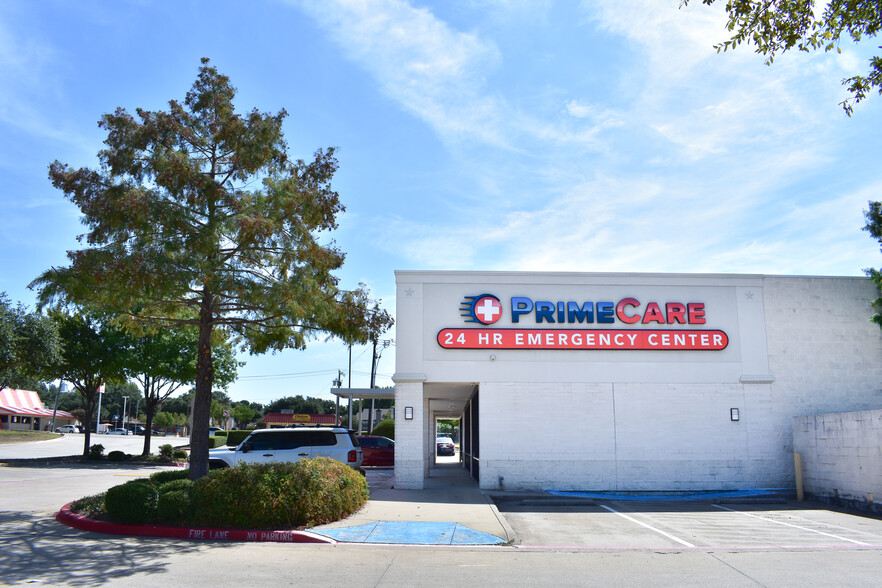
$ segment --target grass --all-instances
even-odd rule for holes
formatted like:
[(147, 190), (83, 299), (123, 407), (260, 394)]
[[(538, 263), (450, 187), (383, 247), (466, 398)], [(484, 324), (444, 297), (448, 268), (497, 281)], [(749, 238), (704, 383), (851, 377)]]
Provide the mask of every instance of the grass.
[(0, 444), (8, 444), (33, 441), (39, 441), (53, 439), (60, 437), (60, 434), (48, 432), (34, 431), (18, 431), (0, 430)]

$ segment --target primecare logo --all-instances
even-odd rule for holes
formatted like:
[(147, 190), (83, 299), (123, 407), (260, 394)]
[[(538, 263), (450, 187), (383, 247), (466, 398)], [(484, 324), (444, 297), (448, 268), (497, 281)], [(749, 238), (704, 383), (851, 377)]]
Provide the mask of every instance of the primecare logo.
[(461, 304), (461, 315), (466, 319), (465, 322), (474, 323), (480, 323), (486, 325), (492, 324), (498, 321), (502, 316), (503, 312), (503, 308), (499, 298), (491, 294), (482, 294), (478, 296), (466, 296)]
[[(445, 328), (438, 333), (437, 340), (440, 346), (447, 349), (519, 349), (662, 350), (675, 351), (722, 350), (728, 346), (728, 335), (723, 331), (692, 327), (706, 324), (706, 311), (704, 302), (641, 302), (631, 296), (615, 301), (569, 301), (535, 300), (522, 296), (511, 297), (507, 308), (497, 295), (485, 294), (465, 296), (460, 305), (461, 315), (466, 323), (475, 323), (483, 326), (476, 328)], [(483, 328), (498, 323), (505, 315), (515, 328)], [(643, 325), (648, 328), (615, 328), (615, 325)], [(537, 327), (520, 327), (527, 321), (536, 323)], [(579, 324), (598, 326), (580, 329)], [(542, 325), (568, 325), (564, 328)]]

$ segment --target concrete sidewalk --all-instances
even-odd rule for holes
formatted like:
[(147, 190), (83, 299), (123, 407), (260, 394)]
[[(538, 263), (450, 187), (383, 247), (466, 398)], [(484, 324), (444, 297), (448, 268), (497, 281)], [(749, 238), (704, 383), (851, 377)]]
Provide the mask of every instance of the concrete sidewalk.
[(442, 545), (488, 545), (509, 543), (515, 539), (513, 531), (492, 502), (480, 489), (477, 484), (458, 463), (434, 467), (422, 490), (409, 490), (395, 489), (393, 470), (368, 470), (367, 477), (370, 488), (370, 500), (360, 511), (343, 520), (309, 529), (312, 532), (346, 542)]

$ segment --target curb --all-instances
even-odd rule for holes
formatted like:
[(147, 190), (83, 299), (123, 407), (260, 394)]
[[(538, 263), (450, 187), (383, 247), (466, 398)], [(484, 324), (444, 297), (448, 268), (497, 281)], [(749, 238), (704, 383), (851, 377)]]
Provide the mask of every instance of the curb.
[(482, 495), (490, 508), (493, 514), (503, 529), (506, 536), (505, 538), (510, 545), (517, 545), (521, 543), (520, 539), (516, 534), (514, 530), (510, 525), (505, 517), (501, 514), (491, 496), (482, 491)]
[(149, 525), (130, 525), (94, 520), (72, 512), (68, 503), (55, 515), (55, 519), (64, 525), (84, 531), (116, 535), (214, 541), (255, 542), (310, 543), (335, 544), (337, 541), (311, 532), (291, 530), (261, 531), (234, 529), (224, 529), (193, 527), (176, 527)]

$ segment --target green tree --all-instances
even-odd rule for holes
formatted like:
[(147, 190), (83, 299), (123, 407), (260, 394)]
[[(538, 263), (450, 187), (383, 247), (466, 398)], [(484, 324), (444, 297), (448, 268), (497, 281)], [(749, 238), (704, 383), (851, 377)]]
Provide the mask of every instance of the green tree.
[(28, 312), (22, 303), (12, 307), (5, 292), (0, 292), (0, 389), (7, 387), (37, 390), (41, 379), (52, 373), (54, 364), (60, 359), (61, 345), (55, 324), (47, 317), (41, 314)]
[(82, 400), (85, 429), (83, 456), (88, 458), (90, 445), (90, 428), (94, 418), (100, 388), (109, 382), (125, 381), (124, 361), (125, 357), (124, 335), (121, 330), (102, 317), (85, 311), (69, 314), (59, 309), (54, 309), (49, 315), (56, 324), (63, 348), (61, 357), (56, 367), (57, 377), (70, 383), (79, 394)]
[(236, 420), (237, 428), (241, 428), (249, 423), (251, 423), (257, 414), (258, 413), (245, 402), (240, 402), (232, 407), (231, 415)]
[(126, 318), (125, 322), (155, 326), (194, 326), (199, 332), (191, 442), (191, 479), (196, 479), (208, 473), (208, 424), (214, 373), (214, 335), (218, 332), (255, 354), (289, 347), (304, 348), (309, 339), (326, 332), (350, 341), (366, 341), (369, 336), (390, 326), (391, 320), (362, 286), (352, 291), (342, 290), (332, 272), (341, 267), (345, 255), (319, 234), (336, 229), (336, 215), (345, 210), (330, 182), (338, 166), (333, 149), (316, 151), (314, 162), (289, 159), (281, 125), (287, 112), (236, 114), (233, 104), (236, 89), (204, 58), (196, 81), (182, 103), (172, 100), (167, 111), (136, 110), (137, 118), (121, 108), (103, 117), (99, 125), (107, 131), (106, 148), (99, 152), (100, 169), (73, 169), (57, 161), (50, 166), (50, 179), (82, 212), (89, 248), (68, 253), (71, 266), (47, 271), (34, 281), (43, 301), (58, 297), (92, 305)]
[[(869, 201), (869, 209), (864, 212), (867, 223), (863, 229), (867, 231), (879, 242), (882, 251), (882, 202), (876, 201)], [(869, 319), (877, 324), (882, 328), (882, 294), (873, 301), (873, 305), (875, 312)], [(882, 271), (872, 268), (863, 270), (876, 285), (880, 293), (882, 293)]]
[(162, 402), (162, 410), (166, 412), (175, 413), (180, 413), (185, 415), (189, 414), (189, 409), (192, 399), (192, 390), (177, 397), (168, 398)]
[(284, 397), (272, 402), (265, 407), (265, 413), (278, 413), (284, 410), (289, 410), (298, 414), (334, 414), (336, 409), (336, 405), (334, 401), (322, 399), (314, 397), (304, 397), (301, 395), (290, 397)]
[(166, 428), (171, 427), (175, 425), (175, 419), (172, 413), (164, 412), (158, 412), (155, 416), (153, 421), (156, 426)]
[(212, 399), (211, 404), (210, 411), (210, 415), (215, 422), (222, 423), (224, 419), (223, 412), (230, 409), (229, 405), (221, 402), (216, 399)]
[[(804, 52), (840, 50), (840, 45), (844, 36), (857, 44), (866, 38), (874, 38), (882, 25), (882, 9), (878, 0), (831, 0), (825, 3), (823, 12), (816, 11), (815, 2), (803, 0), (727, 0), (725, 8), (728, 15), (727, 29), (735, 32), (731, 38), (715, 46), (719, 53), (743, 44), (753, 44), (757, 53), (767, 56), (765, 63), (771, 66), (775, 56), (794, 48)], [(865, 75), (857, 74), (841, 80), (851, 97), (841, 103), (847, 115), (851, 116), (854, 106), (874, 90), (882, 94), (882, 57), (875, 55), (869, 59), (869, 69)], [(711, 5), (717, 0), (702, 0), (702, 4)], [(689, 0), (681, 0), (681, 6), (688, 4)]]
[[(149, 455), (154, 416), (164, 401), (183, 386), (195, 380), (197, 355), (196, 350), (198, 333), (192, 328), (164, 329), (139, 335), (129, 335), (129, 352), (126, 365), (128, 375), (136, 380), (141, 387), (145, 420), (145, 433), (142, 455)], [(235, 360), (233, 348), (227, 342), (214, 346), (214, 384), (224, 387), (234, 380), (239, 363)]]
[[(125, 380), (118, 381), (110, 381), (106, 383), (101, 403), (101, 421), (113, 422), (114, 427), (121, 427), (126, 413), (134, 414), (140, 391), (137, 385), (133, 382)], [(130, 351), (124, 333), (121, 338), (122, 353), (121, 360), (125, 362)]]

